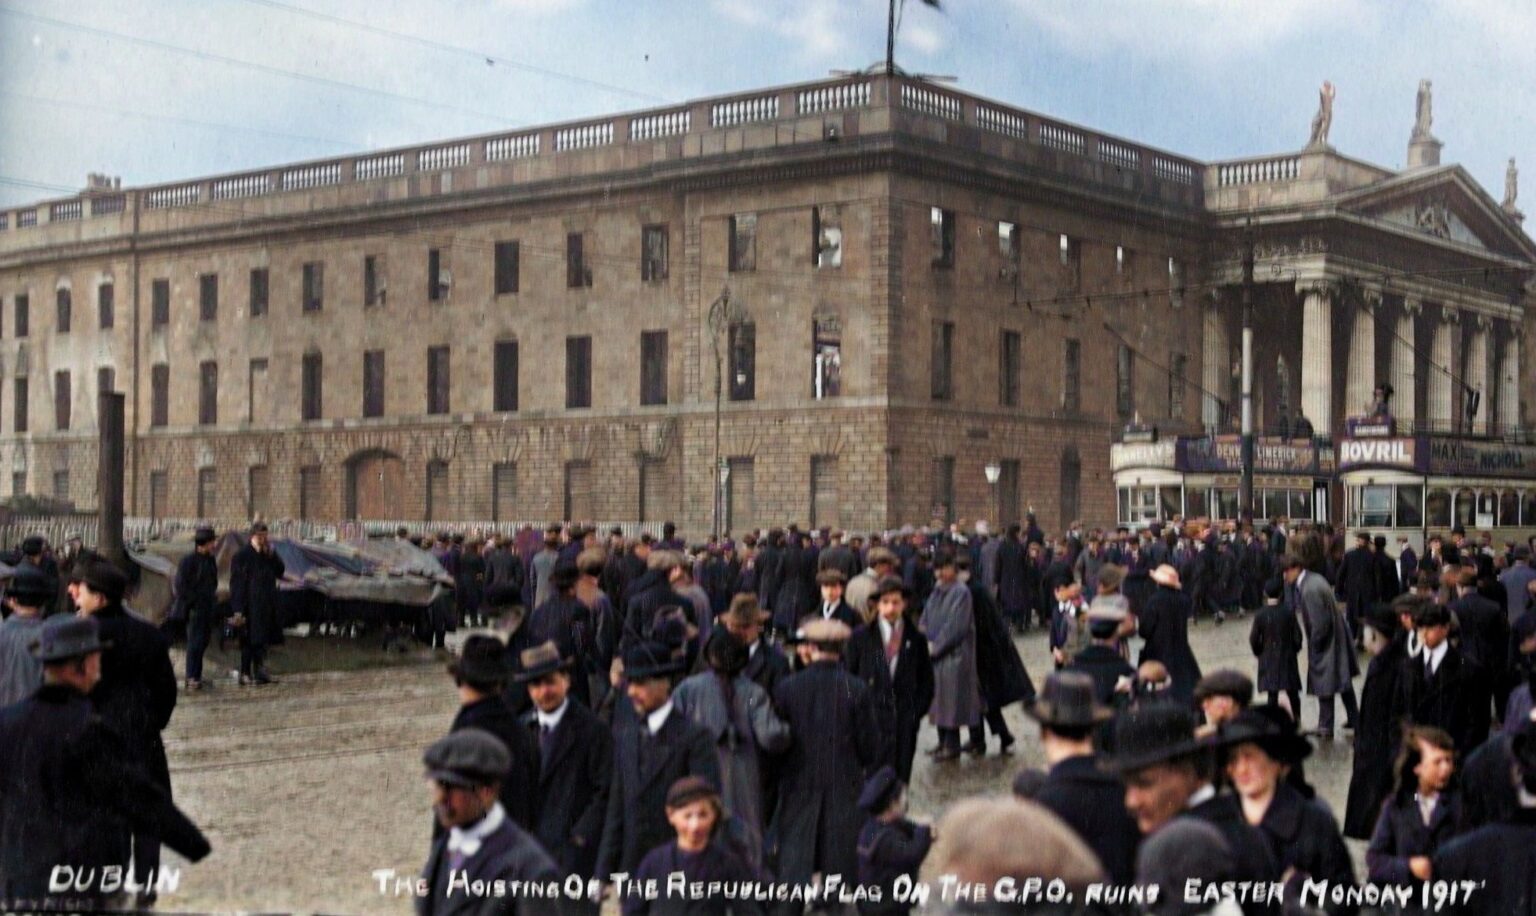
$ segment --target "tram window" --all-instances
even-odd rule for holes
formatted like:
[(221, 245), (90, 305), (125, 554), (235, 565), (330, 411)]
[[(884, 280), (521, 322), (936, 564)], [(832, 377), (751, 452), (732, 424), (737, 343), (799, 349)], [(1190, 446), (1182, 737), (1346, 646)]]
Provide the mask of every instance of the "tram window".
[(1151, 522), (1157, 518), (1158, 505), (1156, 488), (1148, 486), (1129, 488), (1125, 489), (1127, 501), (1127, 512), (1125, 521), (1134, 524)]
[(1118, 506), (1119, 508), (1118, 517), (1122, 523), (1130, 523), (1134, 521), (1130, 514), (1130, 502), (1129, 489), (1123, 487), (1117, 489), (1118, 497)]
[(1536, 526), (1536, 490), (1523, 492), (1522, 505), (1522, 525), (1527, 527)]
[(1289, 518), (1297, 520), (1310, 520), (1313, 514), (1312, 501), (1312, 493), (1308, 490), (1290, 491), (1289, 506)]
[(1201, 487), (1186, 490), (1185, 500), (1186, 506), (1185, 516), (1191, 518), (1205, 517), (1208, 513), (1208, 500), (1207, 491)]
[(1425, 503), (1426, 525), (1433, 527), (1450, 527), (1452, 515), (1451, 496), (1447, 489), (1435, 488), (1428, 491)]
[(1213, 490), (1215, 501), (1212, 516), (1219, 519), (1236, 519), (1239, 515), (1238, 491), (1226, 489)]
[(1263, 490), (1262, 515), (1267, 518), (1273, 518), (1288, 514), (1287, 491), (1281, 490)]
[(1476, 495), (1471, 489), (1462, 489), (1456, 493), (1453, 518), (1456, 524), (1466, 528), (1475, 527), (1476, 505)]
[(1422, 526), (1423, 520), (1422, 502), (1423, 498), (1423, 490), (1421, 486), (1413, 485), (1398, 485), (1396, 489), (1396, 510), (1395, 527), (1402, 528), (1417, 528)]
[(1390, 527), (1392, 522), (1393, 490), (1391, 486), (1375, 485), (1359, 487), (1358, 494), (1356, 525), (1366, 527)]
[(1183, 488), (1178, 486), (1164, 486), (1159, 489), (1162, 518), (1171, 520), (1174, 516), (1183, 514), (1182, 502), (1183, 498)]
[(1499, 509), (1497, 521), (1498, 526), (1518, 527), (1519, 503), (1518, 494), (1512, 489), (1505, 489), (1499, 496)]

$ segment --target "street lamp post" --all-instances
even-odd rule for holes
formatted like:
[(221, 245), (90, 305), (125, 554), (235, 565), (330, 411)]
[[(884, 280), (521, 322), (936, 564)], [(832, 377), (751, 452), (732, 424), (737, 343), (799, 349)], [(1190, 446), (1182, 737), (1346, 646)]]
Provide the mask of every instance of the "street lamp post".
[(727, 474), (721, 452), (723, 377), (723, 364), (721, 336), (728, 329), (736, 314), (732, 307), (730, 290), (727, 286), (709, 307), (707, 319), (713, 347), (715, 376), (714, 381), (714, 429), (712, 485), (713, 489), (712, 524), (712, 535), (718, 537), (721, 530), (724, 485)]

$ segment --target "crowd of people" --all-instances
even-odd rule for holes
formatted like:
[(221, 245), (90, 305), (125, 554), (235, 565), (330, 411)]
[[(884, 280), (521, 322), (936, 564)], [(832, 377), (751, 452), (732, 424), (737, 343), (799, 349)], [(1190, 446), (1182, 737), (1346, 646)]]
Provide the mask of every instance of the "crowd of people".
[[(1035, 901), (1031, 910), (1177, 913), (1355, 911), (1361, 883), (1474, 882), (1477, 891), (1426, 909), (1536, 914), (1535, 870), (1510, 865), (1536, 856), (1536, 603), (1530, 544), (1496, 546), (1458, 530), (1430, 538), (1421, 558), (1402, 541), (1392, 556), (1384, 540), (1276, 518), (1259, 527), (1176, 519), (1138, 531), (1070, 529), (1049, 539), (1030, 517), (995, 536), (984, 523), (860, 536), (791, 527), (688, 546), (669, 524), (659, 539), (566, 525), (487, 542), (443, 534), (424, 541), (458, 584), (454, 599), (433, 608), (430, 632), (470, 627), (448, 669), (460, 704), (447, 735), (424, 754), (435, 820), (419, 912), (597, 912), (606, 895), (626, 914), (791, 912), (839, 905), (823, 882), (831, 875), (859, 888), (859, 912), (906, 913), (914, 902), (897, 891), (932, 869), (973, 883), (1065, 881), (1073, 898)], [(171, 806), (160, 736), (176, 700), (176, 678), (156, 630), (120, 610), (124, 585), (108, 564), (90, 563), (71, 588), (79, 615), (20, 625), (43, 636), (29, 656), (40, 672), (0, 715), (0, 865), (9, 897), (38, 892), (41, 857), (77, 855), (73, 847), (24, 850), (12, 796), (30, 778), (13, 759), (50, 703), (71, 708), (59, 754), (86, 754), (113, 739), (127, 749), (94, 777), (153, 785), (153, 817), (95, 806), (107, 833), (152, 854), (161, 840), (195, 858), (201, 836)], [(966, 754), (1011, 754), (1017, 741), (1003, 713), (1016, 702), (1038, 726), (1046, 769), (1020, 771), (1009, 798), (957, 803), (936, 826), (909, 819), (905, 792), (921, 750), (940, 774)], [(1334, 812), (1306, 780), (1304, 760), (1338, 733), (1337, 704), (1354, 749), (1347, 805)], [(1188, 634), (1198, 619), (1231, 626), (1246, 617), (1254, 671), (1203, 670)], [(0, 659), (22, 658), (13, 620), (37, 618), (43, 574), (23, 571), (11, 582)], [(240, 563), (241, 617), (274, 574), (256, 529)], [(1053, 666), (1037, 686), (1016, 648), (1016, 637), (1044, 640)], [(270, 683), (258, 640), (244, 640), (242, 666), (254, 683)], [(190, 640), (207, 601), (183, 593)], [(1302, 729), (1303, 693), (1316, 699), (1314, 728)], [(1095, 883), (1158, 893), (1091, 895)], [(1344, 837), (1369, 842), (1360, 872)], [(200, 584), (197, 553), (184, 563), (190, 590)], [(80, 855), (121, 855), (78, 839)], [(673, 896), (670, 875), (703, 892)], [(107, 636), (100, 686), (89, 675)], [(471, 887), (518, 889), (481, 900)], [(1188, 881), (1216, 890), (1189, 900)], [(189, 647), (187, 687), (200, 683)], [(925, 721), (937, 737), (922, 748)]]

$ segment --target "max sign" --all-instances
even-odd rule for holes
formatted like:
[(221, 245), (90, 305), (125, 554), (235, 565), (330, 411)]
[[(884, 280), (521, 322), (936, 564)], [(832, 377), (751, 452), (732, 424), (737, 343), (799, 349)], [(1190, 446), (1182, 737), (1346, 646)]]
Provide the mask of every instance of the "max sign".
[(1339, 452), (1339, 464), (1342, 469), (1364, 465), (1410, 468), (1415, 468), (1416, 442), (1413, 438), (1364, 438), (1364, 439), (1342, 439)]

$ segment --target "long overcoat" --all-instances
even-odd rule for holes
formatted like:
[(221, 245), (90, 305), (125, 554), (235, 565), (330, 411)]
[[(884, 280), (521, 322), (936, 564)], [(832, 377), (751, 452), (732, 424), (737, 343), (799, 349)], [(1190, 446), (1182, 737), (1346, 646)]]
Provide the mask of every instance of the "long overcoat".
[(156, 627), (114, 602), (96, 613), (100, 639), (107, 647), (101, 656), (101, 678), (90, 697), (102, 717), (123, 739), (146, 774), (169, 792), (171, 784), (162, 733), (169, 723), (177, 702), (176, 678), (165, 638)]
[(1344, 821), (1344, 835), (1354, 839), (1370, 839), (1383, 804), (1391, 792), (1390, 774), (1400, 746), (1402, 718), (1406, 711), (1405, 696), (1400, 685), (1407, 653), (1407, 635), (1400, 632), (1368, 665), (1360, 696), (1350, 783), (1348, 789)]
[(1303, 640), (1302, 629), (1295, 613), (1283, 605), (1277, 604), (1264, 607), (1255, 617), (1249, 635), (1250, 648), (1257, 659), (1257, 675), (1255, 685), (1258, 692), (1294, 692), (1299, 694), (1302, 688), (1298, 660)]
[(1033, 611), (1038, 590), (1034, 575), (1035, 570), (1028, 561), (1025, 545), (1015, 538), (1004, 538), (998, 548), (997, 565), (997, 593), (999, 606), (1008, 620), (1026, 620)]
[(1035, 687), (989, 592), (972, 581), (970, 585), (976, 642), (976, 657), (979, 686), (988, 709), (1001, 709), (1015, 702), (1031, 700), (1035, 695)]
[[(537, 813), (533, 834), (561, 868), (562, 875), (577, 874), (587, 878), (592, 875), (603, 830), (613, 762), (613, 739), (611, 731), (588, 708), (571, 700), (551, 735), (549, 749), (542, 752), (538, 772)], [(536, 713), (525, 720), (533, 736), (539, 733)]]
[(909, 782), (922, 720), (932, 705), (935, 689), (933, 669), (926, 640), (911, 617), (905, 616), (902, 623), (901, 644), (897, 654), (894, 675), (887, 660), (879, 622), (872, 622), (855, 632), (845, 648), (845, 664), (850, 672), (868, 686), (876, 699), (875, 705), (882, 725), (878, 732), (883, 736), (882, 759), (891, 763), (904, 782)]
[(285, 564), (275, 550), (263, 554), (248, 544), (236, 552), (231, 562), (230, 583), (230, 601), (232, 613), (245, 617), (246, 638), (253, 647), (262, 647), (276, 641), (280, 634), (278, 602), (278, 583), (285, 573)]
[(1138, 615), (1138, 631), (1144, 642), (1139, 659), (1140, 663), (1159, 661), (1166, 667), (1172, 680), (1172, 693), (1186, 702), (1192, 701), (1194, 688), (1201, 676), (1201, 670), (1188, 641), (1188, 626), (1191, 613), (1191, 602), (1179, 589), (1159, 585)]
[(1335, 598), (1333, 588), (1319, 575), (1307, 571), (1300, 582), (1298, 598), (1307, 638), (1308, 660), (1307, 692), (1316, 696), (1329, 697), (1345, 692), (1359, 666), (1353, 647), (1348, 624)]
[(971, 591), (964, 585), (955, 581), (947, 585), (939, 584), (930, 596), (920, 619), (920, 627), (928, 638), (930, 654), (934, 666), (935, 698), (930, 714), (936, 728), (954, 728), (976, 725), (981, 719), (983, 711), (976, 665), (976, 639)]
[(665, 817), (665, 797), (673, 783), (686, 776), (700, 776), (718, 788), (720, 784), (719, 763), (709, 733), (673, 710), (656, 734), (651, 735), (644, 720), (634, 718), (615, 729), (614, 764), (595, 878), (605, 879), (614, 871), (632, 873), (646, 853), (676, 836)]
[(792, 742), (789, 727), (776, 713), (766, 690), (740, 673), (730, 682), (734, 701), (728, 705), (720, 677), (713, 671), (687, 677), (673, 693), (674, 709), (710, 733), (719, 759), (722, 798), (728, 811), (746, 831), (743, 850), (754, 866), (761, 862), (762, 838), (765, 822), (762, 756), (786, 751)]
[(777, 877), (791, 883), (808, 881), (814, 873), (854, 875), (857, 865), (856, 846), (863, 817), (856, 804), (866, 777), (882, 763), (873, 706), (865, 685), (835, 662), (819, 661), (780, 682), (774, 693), (774, 702), (795, 736), (784, 762), (777, 818), (781, 847)]

